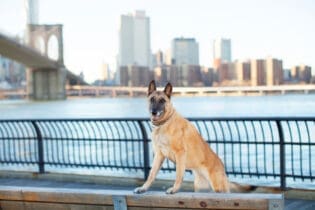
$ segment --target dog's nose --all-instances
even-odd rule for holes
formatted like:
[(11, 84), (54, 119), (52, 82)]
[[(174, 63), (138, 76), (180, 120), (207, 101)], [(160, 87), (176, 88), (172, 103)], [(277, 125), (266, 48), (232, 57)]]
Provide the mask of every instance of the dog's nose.
[(156, 112), (155, 110), (150, 113), (153, 115), (157, 115), (157, 110)]

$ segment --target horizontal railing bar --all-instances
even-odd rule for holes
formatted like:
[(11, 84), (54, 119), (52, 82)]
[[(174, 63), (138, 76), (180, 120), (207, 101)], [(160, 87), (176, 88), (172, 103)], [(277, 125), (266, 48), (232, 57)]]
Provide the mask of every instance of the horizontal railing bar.
[[(210, 140), (206, 139), (204, 140), (208, 143), (223, 144), (221, 143), (228, 144), (235, 144), (235, 143), (243, 145), (253, 144), (264, 145), (278, 145), (280, 141), (263, 140), (265, 141), (253, 141), (249, 140), (247, 141), (241, 141), (237, 140), (233, 141), (221, 140)], [(130, 142), (141, 142), (144, 140), (140, 139), (125, 139), (119, 138), (115, 139), (101, 138), (89, 138), (89, 141), (97, 141), (115, 142), (119, 141)], [(66, 141), (64, 140), (75, 141), (85, 142), (88, 140), (85, 138), (67, 138), (69, 137), (61, 138), (47, 137), (43, 136), (44, 139), (45, 137), (45, 141)], [(283, 144), (288, 145), (292, 145), (311, 146), (315, 146), (315, 141), (314, 143), (310, 142), (299, 142), (293, 141), (291, 142), (286, 142)], [(19, 137), (1, 137), (0, 140), (16, 140), (20, 141), (27, 140), (36, 140), (36, 137), (25, 138)]]
[(18, 161), (4, 160), (0, 160), (0, 163), (9, 164), (38, 164), (38, 162), (36, 161)]
[(117, 142), (121, 141), (128, 142), (141, 142), (144, 140), (140, 139), (121, 139), (123, 138), (117, 139), (112, 139), (96, 138), (89, 138), (87, 142), (87, 138), (58, 138), (46, 137), (42, 137), (46, 140), (45, 141), (77, 141), (89, 143), (89, 140), (90, 141), (101, 142), (99, 141), (113, 142)]
[(278, 145), (279, 143), (279, 141), (273, 141), (275, 142), (269, 141), (241, 141), (237, 140), (233, 141), (229, 140), (230, 141), (222, 140), (215, 140), (217, 141), (210, 140), (206, 140), (207, 143), (224, 144), (236, 144), (245, 145), (249, 145), (253, 144), (254, 145), (258, 144), (259, 145)]
[[(285, 117), (281, 116), (277, 117), (263, 117), (259, 116), (255, 117), (251, 116), (249, 117), (187, 117), (188, 120), (195, 121), (315, 121), (314, 117), (306, 116), (299, 116)], [(56, 122), (69, 121), (97, 121), (95, 122), (104, 121), (148, 121), (151, 119), (147, 118), (136, 118), (129, 117), (125, 118), (60, 118), (56, 119), (52, 118), (34, 119), (0, 119), (0, 122), (30, 122), (34, 121), (43, 122), (52, 121)]]
[(36, 137), (2, 137), (1, 136), (0, 141), (11, 140), (23, 141), (24, 140), (34, 140), (32, 141), (37, 140)]
[[(233, 141), (219, 140), (214, 141), (210, 140), (206, 140), (207, 143), (211, 143), (220, 144), (224, 143), (225, 144), (232, 144), (249, 145), (279, 145), (279, 141), (273, 141), (275, 142), (267, 141), (239, 141), (237, 140)], [(286, 142), (285, 145), (293, 145), (310, 146), (315, 146), (315, 141), (314, 143), (310, 142)]]
[(45, 162), (46, 165), (54, 165), (58, 164), (58, 166), (67, 166), (84, 167), (88, 167), (86, 168), (94, 167), (98, 167), (102, 168), (103, 167), (112, 168), (129, 169), (143, 169), (143, 166), (133, 166), (117, 165), (107, 165), (91, 164), (84, 164), (68, 163), (52, 162)]

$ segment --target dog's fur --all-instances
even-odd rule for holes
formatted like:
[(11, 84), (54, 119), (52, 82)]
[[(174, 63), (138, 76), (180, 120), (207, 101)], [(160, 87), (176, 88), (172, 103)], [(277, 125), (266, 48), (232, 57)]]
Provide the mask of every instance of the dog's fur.
[(194, 125), (180, 115), (173, 107), (171, 103), (172, 86), (169, 82), (165, 87), (164, 91), (157, 91), (156, 88), (155, 82), (151, 81), (148, 88), (148, 95), (149, 109), (151, 116), (151, 121), (153, 125), (152, 138), (153, 148), (155, 154), (151, 171), (148, 178), (141, 188), (140, 186), (133, 191), (136, 193), (142, 193), (148, 190), (155, 178), (165, 158), (168, 158), (176, 164), (176, 179), (174, 184), (171, 188), (167, 189), (166, 193), (171, 194), (175, 193), (180, 189), (186, 168), (192, 170), (194, 175), (194, 185), (195, 191), (200, 191), (209, 190), (210, 186), (216, 192), (230, 192), (230, 190), (243, 191), (248, 191), (254, 188), (250, 186), (241, 186), (235, 183), (230, 183), (225, 172), (224, 166), (222, 162), (200, 135)]

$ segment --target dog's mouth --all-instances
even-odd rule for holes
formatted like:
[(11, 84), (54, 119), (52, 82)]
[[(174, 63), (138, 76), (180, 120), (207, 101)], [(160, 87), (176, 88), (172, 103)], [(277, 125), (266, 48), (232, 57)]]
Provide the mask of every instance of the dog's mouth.
[(165, 111), (160, 110), (162, 111), (152, 111), (151, 114), (151, 120), (154, 121), (158, 121), (162, 116), (164, 112)]

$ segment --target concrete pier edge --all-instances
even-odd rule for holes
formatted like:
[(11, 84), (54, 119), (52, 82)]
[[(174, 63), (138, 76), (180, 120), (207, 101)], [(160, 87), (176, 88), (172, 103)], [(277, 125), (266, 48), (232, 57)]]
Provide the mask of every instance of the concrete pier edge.
[[(134, 188), (139, 186), (143, 184), (144, 180), (142, 178), (126, 177), (105, 176), (97, 175), (82, 175), (78, 174), (56, 173), (43, 173), (43, 174), (31, 172), (19, 171), (14, 171), (0, 170), (0, 178), (9, 178), (22, 179), (41, 180), (54, 181), (63, 182), (70, 182), (92, 184), (98, 184), (102, 185)], [(315, 201), (315, 190), (303, 189), (289, 188), (284, 191), (270, 187), (259, 186), (255, 192), (256, 193), (283, 193), (286, 200), (287, 199), (295, 199), (310, 200)], [(173, 184), (174, 180), (157, 179), (154, 183), (152, 189), (165, 190)], [(181, 190), (184, 191), (189, 191), (193, 192), (193, 181), (184, 181)]]

